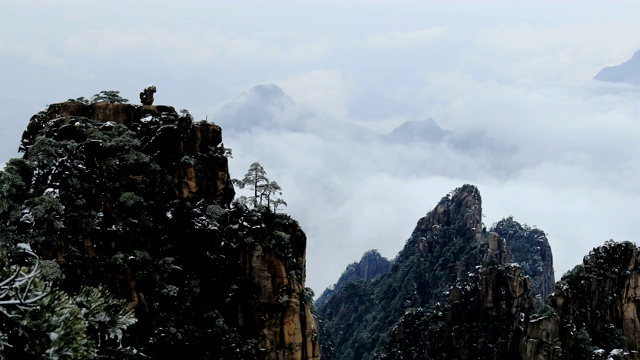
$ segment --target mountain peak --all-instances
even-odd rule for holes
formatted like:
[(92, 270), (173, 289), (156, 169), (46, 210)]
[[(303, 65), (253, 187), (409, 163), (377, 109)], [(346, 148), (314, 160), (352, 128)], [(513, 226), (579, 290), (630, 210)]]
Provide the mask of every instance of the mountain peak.
[(446, 226), (452, 226), (456, 228), (474, 230), (478, 235), (482, 230), (482, 201), (478, 188), (469, 184), (465, 184), (451, 192), (441, 199), (437, 206), (424, 217), (419, 220), (413, 236), (433, 228), (438, 228)]
[(248, 131), (255, 128), (263, 127), (274, 128), (282, 125), (281, 122), (286, 121), (289, 117), (282, 115), (295, 108), (296, 104), (279, 86), (272, 84), (263, 84), (255, 86), (239, 95), (238, 97), (224, 105), (215, 115), (216, 121), (228, 130), (244, 131)]
[(635, 84), (640, 84), (640, 50), (637, 50), (630, 59), (618, 65), (603, 68), (594, 78), (596, 80), (611, 82)]
[(258, 95), (262, 97), (273, 97), (271, 98), (287, 96), (281, 88), (275, 84), (261, 84), (253, 87), (246, 92), (249, 94), (254, 94)]
[(275, 84), (261, 84), (253, 87), (239, 95), (232, 103), (240, 103), (246, 106), (265, 107), (273, 107), (281, 110), (290, 105), (295, 104), (292, 98), (287, 95), (280, 87)]
[(355, 262), (348, 265), (336, 283), (331, 287), (326, 289), (316, 301), (316, 307), (321, 308), (332, 295), (338, 292), (342, 288), (349, 283), (361, 280), (367, 282), (378, 276), (388, 272), (391, 266), (391, 262), (380, 254), (376, 249), (365, 252), (359, 262)]
[(392, 131), (388, 136), (389, 140), (396, 142), (421, 142), (419, 141), (435, 142), (441, 140), (449, 131), (444, 130), (437, 124), (433, 118), (428, 118), (421, 120), (412, 120), (406, 121)]

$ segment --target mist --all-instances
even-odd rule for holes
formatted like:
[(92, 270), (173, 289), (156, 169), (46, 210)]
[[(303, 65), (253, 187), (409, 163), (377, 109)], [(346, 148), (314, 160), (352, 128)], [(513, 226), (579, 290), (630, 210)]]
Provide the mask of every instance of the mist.
[[(49, 104), (113, 89), (136, 104), (139, 91), (151, 83), (157, 86), (156, 102), (190, 110), (196, 119), (206, 119), (222, 125), (224, 146), (234, 150), (229, 169), (233, 178), (241, 178), (253, 161), (261, 162), (269, 178), (281, 184), (287, 212), (299, 221), (307, 235), (307, 284), (318, 293), (337, 280), (344, 268), (370, 249), (375, 249), (392, 259), (404, 245), (418, 219), (430, 211), (445, 194), (466, 183), (477, 185), (482, 195), (486, 227), (508, 215), (547, 232), (554, 254), (556, 277), (580, 263), (589, 250), (608, 239), (636, 241), (633, 228), (640, 198), (639, 86), (592, 80), (602, 68), (622, 63), (640, 48), (640, 42), (627, 35), (638, 33), (640, 26), (635, 18), (640, 5), (626, 1), (556, 2), (403, 2), (390, 5), (380, 2), (217, 2), (210, 4), (199, 2), (84, 2), (6, 1), (0, 19), (0, 57), (4, 65), (0, 104), (1, 127), (0, 164), (17, 155), (18, 142), (30, 116)], [(431, 138), (392, 138), (394, 130), (408, 121), (423, 122), (431, 118), (441, 132)], [(267, 92), (254, 91), (258, 84)]]

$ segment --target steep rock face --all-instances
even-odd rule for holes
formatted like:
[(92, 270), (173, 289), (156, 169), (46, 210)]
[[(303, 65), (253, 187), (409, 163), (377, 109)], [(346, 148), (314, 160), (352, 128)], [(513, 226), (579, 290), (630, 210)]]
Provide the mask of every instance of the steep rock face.
[(619, 353), (618, 358), (638, 358), (640, 346), (640, 323), (638, 313), (640, 301), (640, 261), (638, 248), (633, 243), (627, 242), (617, 243), (610, 241), (602, 246), (594, 249), (584, 258), (583, 263), (564, 275), (556, 285), (554, 293), (547, 299), (548, 309), (546, 314), (531, 322), (527, 334), (528, 339), (522, 355), (526, 359), (577, 359), (588, 358), (605, 359), (611, 354)]
[(296, 258), (285, 258), (279, 249), (259, 244), (249, 252), (243, 252), (241, 263), (244, 263), (242, 269), (246, 271), (246, 278), (251, 280), (256, 290), (252, 299), (238, 298), (238, 317), (240, 326), (259, 329), (260, 333), (259, 348), (266, 353), (266, 359), (277, 360), (318, 359), (320, 351), (316, 326), (311, 310), (312, 296), (304, 286), (305, 252), (306, 236), (297, 223), (291, 222), (288, 230), (277, 234), (283, 242), (291, 244), (290, 251)]
[[(389, 271), (368, 282), (360, 281), (350, 282), (330, 295), (319, 309), (322, 354), (324, 359), (519, 359), (523, 358), (532, 359), (543, 353), (558, 354), (554, 347), (563, 348), (556, 336), (561, 333), (558, 319), (550, 324), (540, 321), (546, 315), (541, 299), (535, 301), (533, 296), (548, 289), (548, 284), (553, 282), (551, 252), (544, 232), (519, 224), (510, 218), (503, 220), (488, 232), (482, 223), (482, 202), (478, 189), (470, 185), (464, 185), (443, 198), (432, 211), (419, 220), (404, 248), (394, 260)], [(530, 341), (534, 335), (550, 341), (544, 345)]]
[(584, 259), (583, 263), (567, 274), (556, 284), (554, 293), (547, 299), (547, 307), (534, 308), (529, 286), (531, 281), (517, 264), (479, 266), (465, 281), (458, 282), (449, 289), (447, 302), (425, 307), (408, 309), (395, 327), (379, 354), (380, 359), (426, 358), (431, 359), (603, 359), (640, 359), (638, 337), (639, 321), (638, 310), (639, 252), (637, 247), (630, 242), (616, 243), (611, 241), (591, 251)]
[(173, 107), (103, 103), (91, 104), (68, 102), (53, 105), (32, 117), (22, 140), (23, 159), (9, 161), (4, 179), (11, 178), (11, 204), (2, 207), (0, 237), (10, 243), (27, 242), (43, 257), (59, 262), (65, 275), (63, 289), (74, 293), (80, 286), (102, 284), (120, 297), (128, 300), (140, 321), (124, 335), (123, 346), (132, 351), (131, 358), (164, 358), (167, 353), (184, 352), (201, 359), (240, 359), (255, 358), (286, 360), (318, 359), (319, 353), (318, 338), (311, 310), (312, 295), (304, 286), (306, 238), (298, 224), (288, 216), (232, 204), (234, 193), (230, 180), (220, 127), (205, 121), (195, 122), (188, 113), (177, 114)]
[[(92, 133), (112, 130), (115, 125), (119, 124), (136, 134), (135, 139), (141, 142), (142, 151), (153, 159), (161, 168), (153, 174), (143, 174), (147, 176), (158, 177), (160, 172), (167, 176), (173, 176), (174, 190), (177, 198), (193, 198), (196, 191), (202, 191), (196, 198), (214, 201), (222, 205), (229, 205), (235, 193), (229, 179), (227, 159), (224, 155), (221, 128), (215, 124), (204, 122), (194, 124), (189, 116), (180, 117), (172, 106), (140, 106), (128, 104), (115, 104), (104, 102), (89, 104), (66, 102), (49, 105), (48, 109), (33, 116), (23, 134), (21, 147), (25, 152), (25, 158), (29, 158), (29, 148), (33, 146), (40, 135), (59, 142), (71, 141), (84, 145), (79, 151), (85, 157), (99, 158), (104, 155), (104, 143), (91, 137)], [(197, 175), (195, 165), (185, 157), (196, 158), (208, 155), (207, 162), (213, 162), (205, 167), (200, 167), (203, 173)]]
[(518, 359), (520, 354), (520, 345), (528, 313), (534, 304), (529, 292), (529, 281), (516, 264), (481, 266), (476, 273), (472, 273), (464, 283), (457, 283), (449, 290), (447, 303), (427, 308), (409, 309), (392, 331), (390, 339), (381, 352), (380, 359), (405, 359), (409, 358), (434, 359)]
[[(327, 299), (319, 312), (323, 359), (373, 359), (388, 341), (384, 335), (411, 309), (426, 309), (446, 302), (448, 290), (458, 281), (466, 281), (469, 273), (475, 271), (476, 266), (486, 261), (503, 261), (510, 258), (504, 242), (496, 234), (490, 235), (483, 233), (481, 199), (478, 189), (470, 185), (465, 185), (443, 198), (436, 207), (420, 220), (404, 248), (396, 258), (388, 272), (368, 282), (351, 282)], [(492, 239), (490, 247), (488, 236)]]
[(391, 266), (391, 262), (386, 258), (381, 256), (377, 250), (370, 250), (365, 253), (359, 262), (355, 262), (347, 266), (336, 284), (334, 284), (332, 288), (327, 288), (315, 302), (316, 307), (321, 311), (328, 298), (337, 292), (348, 283), (360, 280), (367, 282), (371, 280), (377, 276), (388, 272)]
[(513, 256), (513, 261), (517, 262), (522, 268), (526, 275), (530, 277), (532, 281), (532, 295), (537, 297), (540, 304), (544, 303), (546, 297), (553, 293), (555, 285), (555, 279), (553, 267), (553, 257), (550, 245), (547, 236), (542, 230), (525, 225), (521, 225), (511, 217), (507, 217), (492, 226), (492, 231), (498, 233), (506, 242)]
[(424, 308), (408, 309), (391, 334), (379, 355), (380, 359), (428, 358), (433, 359), (603, 359), (640, 359), (638, 338), (640, 326), (638, 311), (639, 295), (637, 289), (640, 278), (638, 248), (630, 242), (616, 243), (611, 241), (591, 251), (584, 259), (583, 263), (567, 274), (556, 284), (554, 293), (548, 297), (546, 308), (534, 308), (529, 289), (530, 281), (517, 264), (479, 266), (476, 272), (470, 274), (467, 280), (455, 284), (449, 291), (448, 302)]

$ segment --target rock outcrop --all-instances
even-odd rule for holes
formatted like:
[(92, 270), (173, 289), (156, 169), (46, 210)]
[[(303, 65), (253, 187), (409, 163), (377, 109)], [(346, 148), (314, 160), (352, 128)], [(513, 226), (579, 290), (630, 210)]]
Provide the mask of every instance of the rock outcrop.
[(547, 296), (553, 293), (555, 285), (555, 279), (553, 265), (553, 257), (550, 245), (546, 234), (542, 230), (526, 225), (520, 224), (511, 217), (507, 217), (493, 225), (491, 230), (498, 233), (505, 241), (513, 255), (513, 261), (517, 262), (523, 269), (526, 275), (530, 277), (532, 281), (532, 295), (536, 298), (538, 303), (543, 304)]
[(394, 260), (390, 270), (368, 282), (359, 281), (348, 283), (329, 297), (319, 310), (321, 329), (322, 354), (324, 359), (371, 359), (385, 353), (385, 349), (397, 349), (392, 340), (385, 336), (404, 316), (417, 317), (433, 308), (447, 303), (450, 289), (453, 285), (467, 281), (471, 273), (476, 272), (476, 266), (511, 259), (504, 241), (496, 234), (486, 234), (482, 222), (481, 198), (478, 189), (470, 185), (465, 185), (443, 198), (437, 206), (420, 220), (404, 248)]
[(609, 241), (603, 246), (593, 249), (584, 259), (583, 263), (564, 275), (558, 283), (553, 284), (552, 253), (544, 231), (517, 223), (511, 216), (495, 224), (489, 232), (481, 225), (481, 199), (476, 187), (465, 185), (444, 198), (435, 208), (419, 221), (412, 235), (388, 272), (368, 282), (358, 281), (349, 283), (327, 298), (320, 311), (323, 357), (330, 359), (522, 359), (527, 360), (550, 359), (640, 359), (640, 252), (634, 243)]
[(305, 360), (319, 358), (318, 335), (312, 313), (312, 292), (305, 288), (305, 263), (306, 237), (296, 221), (285, 215), (232, 203), (234, 192), (230, 179), (221, 128), (205, 121), (195, 122), (185, 110), (178, 114), (173, 107), (106, 103), (88, 104), (76, 101), (54, 104), (32, 117), (22, 139), (23, 159), (10, 162), (25, 188), (17, 188), (16, 206), (19, 214), (0, 212), (5, 227), (1, 233), (17, 242), (28, 242), (43, 258), (55, 260), (66, 275), (62, 285), (65, 291), (75, 292), (80, 286), (102, 284), (129, 303), (140, 321), (123, 336), (123, 349), (129, 349), (131, 358), (165, 358), (167, 353), (188, 353), (192, 358), (213, 359), (225, 358), (234, 359)]
[(405, 247), (394, 260), (389, 271), (369, 281), (350, 282), (327, 297), (319, 312), (323, 357), (329, 359), (561, 359), (638, 359), (640, 320), (638, 313), (640, 271), (638, 249), (634, 244), (609, 242), (585, 256), (584, 263), (565, 275), (558, 283), (554, 283), (552, 253), (546, 234), (540, 229), (517, 223), (511, 216), (502, 220), (487, 231), (482, 222), (481, 198), (477, 188), (466, 185), (444, 197), (436, 207), (420, 220)]
[(449, 290), (447, 303), (440, 303), (428, 308), (409, 309), (392, 330), (390, 338), (380, 353), (379, 359), (404, 359), (409, 358), (434, 359), (520, 359), (520, 348), (528, 313), (533, 308), (533, 301), (529, 293), (529, 281), (517, 264), (481, 266), (476, 273), (472, 273), (464, 283), (457, 283)]
[(151, 85), (147, 87), (140, 93), (140, 100), (143, 105), (152, 105), (154, 101), (154, 93), (156, 93), (156, 87), (153, 85)]
[(640, 323), (639, 316), (640, 292), (638, 288), (640, 281), (640, 260), (638, 248), (635, 244), (628, 242), (618, 243), (609, 241), (602, 246), (593, 249), (584, 259), (582, 264), (565, 274), (555, 287), (554, 293), (548, 298), (546, 311), (529, 322), (527, 333), (527, 339), (523, 349), (523, 359), (581, 359), (585, 358), (604, 359), (612, 358), (625, 359), (640, 359)]

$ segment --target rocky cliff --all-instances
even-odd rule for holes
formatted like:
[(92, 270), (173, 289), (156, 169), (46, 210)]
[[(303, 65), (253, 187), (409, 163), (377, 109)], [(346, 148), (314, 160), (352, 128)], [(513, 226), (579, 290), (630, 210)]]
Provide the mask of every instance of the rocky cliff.
[(533, 300), (529, 293), (529, 281), (517, 264), (480, 266), (478, 271), (469, 275), (468, 281), (455, 283), (448, 292), (448, 300), (430, 307), (408, 309), (397, 324), (391, 331), (391, 336), (381, 350), (378, 359), (404, 359), (409, 358), (434, 359), (519, 359), (521, 343), (527, 319), (526, 315), (533, 307)]
[(584, 257), (583, 263), (564, 275), (556, 285), (554, 293), (547, 299), (547, 309), (528, 323), (526, 340), (522, 347), (523, 358), (530, 359), (640, 359), (640, 327), (639, 312), (640, 294), (638, 290), (640, 278), (640, 266), (639, 249), (635, 244), (628, 242), (617, 243), (609, 240), (602, 246), (594, 249)]
[(312, 292), (304, 287), (306, 238), (296, 221), (285, 215), (232, 203), (234, 191), (230, 180), (220, 126), (205, 121), (195, 122), (186, 111), (177, 112), (170, 106), (134, 105), (103, 102), (91, 104), (71, 101), (52, 105), (32, 117), (22, 139), (21, 150), (25, 152), (24, 159), (13, 159), (6, 166), (2, 178), (10, 180), (0, 211), (2, 226), (0, 236), (7, 243), (28, 242), (43, 258), (52, 259), (60, 265), (64, 274), (63, 289), (73, 294), (82, 285), (103, 284), (120, 297), (128, 300), (140, 321), (123, 337), (124, 358), (166, 358), (167, 353), (182, 353), (200, 359), (317, 359), (319, 355), (318, 339), (311, 311)]
[(485, 263), (504, 263), (512, 259), (505, 242), (495, 233), (485, 233), (482, 221), (481, 197), (478, 190), (470, 185), (465, 185), (443, 198), (436, 207), (420, 220), (404, 248), (397, 256), (388, 272), (368, 282), (357, 282), (349, 283), (329, 298), (319, 310), (323, 358), (334, 359), (369, 359), (384, 351), (389, 341), (387, 334), (405, 314), (447, 303), (450, 286), (467, 280), (476, 267)]
[[(483, 234), (481, 199), (479, 192), (474, 186), (465, 185), (443, 198), (435, 208), (419, 221), (403, 249), (394, 260), (388, 271), (368, 281), (346, 281), (319, 303), (318, 309), (321, 331), (321, 343), (323, 359), (369, 359), (374, 357), (376, 350), (385, 344), (385, 335), (398, 322), (408, 309), (420, 308), (446, 301), (448, 288), (459, 279), (465, 279), (478, 263), (510, 260), (511, 256), (503, 240), (496, 234)], [(344, 277), (353, 277), (349, 267)]]
[(413, 233), (387, 273), (367, 282), (362, 281), (350, 282), (330, 296), (319, 309), (323, 358), (340, 359), (638, 359), (640, 316), (638, 311), (640, 271), (638, 247), (628, 242), (618, 243), (610, 241), (590, 252), (581, 265), (564, 275), (558, 283), (553, 284), (552, 253), (544, 231), (517, 223), (511, 216), (496, 223), (488, 232), (481, 224), (481, 200), (478, 190), (473, 186), (465, 185), (443, 198), (435, 208), (419, 221)]
[(531, 279), (532, 293), (538, 303), (543, 304), (548, 295), (553, 293), (555, 285), (555, 279), (553, 265), (553, 257), (551, 248), (546, 234), (542, 230), (526, 225), (520, 224), (511, 217), (507, 217), (493, 225), (491, 230), (495, 232), (505, 239), (507, 245), (513, 255), (513, 261), (519, 264), (523, 270)]

